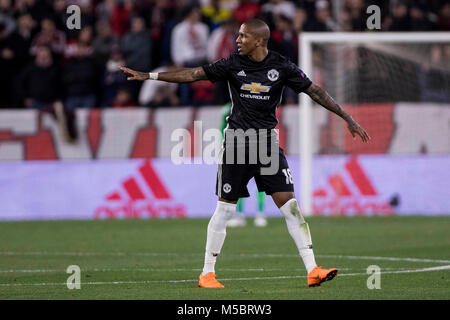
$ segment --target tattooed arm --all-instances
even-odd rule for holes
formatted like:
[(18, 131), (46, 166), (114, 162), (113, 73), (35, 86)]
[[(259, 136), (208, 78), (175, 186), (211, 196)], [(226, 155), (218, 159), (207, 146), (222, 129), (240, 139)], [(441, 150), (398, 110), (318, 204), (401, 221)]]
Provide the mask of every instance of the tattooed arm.
[[(166, 81), (166, 82), (185, 83), (192, 82), (200, 80), (206, 80), (208, 79), (202, 67), (198, 67), (194, 68), (188, 68), (182, 69), (175, 71), (155, 73), (157, 80)], [(150, 74), (145, 72), (140, 72), (124, 67), (120, 67), (120, 70), (131, 75), (127, 80), (138, 80), (142, 81), (150, 79)]]
[(354, 138), (356, 133), (360, 136), (363, 142), (367, 142), (370, 138), (366, 131), (348, 114), (329, 96), (327, 92), (318, 86), (312, 83), (304, 92), (310, 96), (312, 100), (323, 106), (323, 107), (339, 116), (347, 122), (348, 128)]

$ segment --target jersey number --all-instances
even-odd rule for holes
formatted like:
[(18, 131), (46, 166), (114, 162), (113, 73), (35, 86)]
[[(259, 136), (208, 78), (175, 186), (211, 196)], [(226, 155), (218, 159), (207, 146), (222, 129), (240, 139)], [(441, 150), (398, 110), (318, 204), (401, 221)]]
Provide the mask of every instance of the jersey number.
[(288, 169), (283, 169), (282, 171), (286, 177), (286, 184), (293, 184), (293, 181), (289, 167)]

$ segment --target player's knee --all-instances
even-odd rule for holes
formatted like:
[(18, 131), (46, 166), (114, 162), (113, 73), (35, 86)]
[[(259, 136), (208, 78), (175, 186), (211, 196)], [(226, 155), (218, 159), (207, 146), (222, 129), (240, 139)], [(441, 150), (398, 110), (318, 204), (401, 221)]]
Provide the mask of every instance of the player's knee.
[(297, 200), (295, 198), (291, 198), (293, 199), (288, 200), (280, 209), (286, 218), (287, 219), (298, 219), (300, 223), (301, 224), (305, 223), (305, 219), (301, 213)]
[(223, 202), (218, 200), (217, 204), (216, 209), (208, 225), (208, 229), (217, 230), (222, 230), (226, 228), (226, 225), (228, 221), (232, 218), (236, 210), (236, 204)]
[(293, 199), (295, 200), (295, 196), (293, 192), (276, 192), (272, 194), (272, 197), (277, 207), (281, 209), (287, 202)]

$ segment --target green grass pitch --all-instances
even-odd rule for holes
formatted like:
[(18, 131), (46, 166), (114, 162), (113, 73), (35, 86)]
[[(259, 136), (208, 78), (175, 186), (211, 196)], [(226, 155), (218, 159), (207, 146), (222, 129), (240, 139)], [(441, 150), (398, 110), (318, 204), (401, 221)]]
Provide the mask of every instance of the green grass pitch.
[[(117, 220), (77, 221), (0, 222), (0, 299), (114, 299), (207, 300), (215, 299), (248, 300), (382, 299), (450, 299), (450, 217), (308, 217), (318, 266), (339, 268), (338, 277), (315, 288), (307, 288), (306, 271), (282, 218), (270, 218), (268, 227), (260, 228), (253, 226), (249, 217), (247, 227), (227, 229), (227, 238), (216, 265), (217, 278), (224, 284), (225, 289), (206, 289), (197, 287), (197, 279), (203, 265), (204, 251), (208, 219)], [(81, 289), (68, 290), (66, 283), (68, 276), (66, 270), (69, 265), (78, 265), (81, 270)], [(366, 268), (374, 264), (381, 268), (381, 288), (369, 290), (367, 286), (368, 276)]]

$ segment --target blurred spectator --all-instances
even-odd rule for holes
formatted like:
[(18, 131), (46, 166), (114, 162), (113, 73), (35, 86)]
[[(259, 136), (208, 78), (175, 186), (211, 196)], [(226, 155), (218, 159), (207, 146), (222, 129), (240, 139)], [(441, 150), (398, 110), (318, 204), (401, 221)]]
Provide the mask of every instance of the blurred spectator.
[(410, 16), (410, 22), (411, 30), (414, 31), (432, 31), (434, 28), (433, 24), (426, 16), (425, 8), (423, 5), (416, 3), (411, 7), (409, 12)]
[(295, 9), (295, 13), (293, 19), (293, 23), (294, 29), (298, 34), (303, 31), (305, 23), (306, 23), (307, 19), (306, 10), (300, 7), (298, 7)]
[(200, 22), (200, 9), (197, 7), (190, 7), (186, 9), (183, 21), (176, 25), (172, 32), (171, 49), (171, 55), (174, 62), (177, 66), (196, 66), (202, 63), (206, 60), (206, 50), (209, 32), (206, 24)]
[(17, 27), (15, 31), (10, 36), (10, 43), (15, 53), (15, 67), (20, 68), (26, 65), (31, 61), (30, 50), (36, 24), (32, 18), (30, 14), (25, 13), (18, 16), (17, 21)]
[(210, 3), (202, 7), (201, 11), (205, 21), (209, 26), (211, 31), (217, 28), (231, 17), (231, 10), (228, 9), (221, 6), (220, 0), (211, 0)]
[(306, 13), (307, 19), (311, 19), (314, 18), (316, 9), (316, 4), (317, 0), (300, 0), (302, 1), (298, 1), (298, 6), (304, 9)]
[(236, 40), (239, 27), (235, 19), (230, 19), (225, 22), (219, 27), (212, 32), (207, 44), (207, 56), (208, 62), (214, 62), (221, 59), (229, 57), (232, 53), (236, 52)]
[(163, 46), (165, 36), (169, 47), (170, 45), (170, 35), (175, 23), (174, 19), (171, 21), (172, 16), (176, 11), (172, 6), (172, 1), (160, 0), (155, 0), (155, 4), (147, 9), (147, 12), (142, 15), (146, 18), (147, 26), (149, 27), (152, 46), (152, 51), (151, 58), (152, 66), (160, 66), (158, 65), (169, 63), (170, 57), (170, 50), (167, 50), (167, 54), (163, 53), (164, 44)]
[(78, 35), (77, 39), (73, 39), (68, 42), (65, 49), (65, 58), (70, 59), (74, 57), (80, 57), (79, 52), (79, 47), (83, 47), (82, 51), (87, 50), (87, 54), (89, 55), (93, 54), (94, 50), (92, 43), (93, 43), (93, 34), (92, 27), (88, 26), (84, 26), (80, 31)]
[(25, 100), (24, 102), (26, 107), (43, 110), (61, 98), (61, 79), (59, 66), (54, 62), (50, 48), (46, 46), (38, 46), (35, 50), (36, 53), (34, 62), (25, 69), (21, 75), (19, 83), (20, 84), (19, 93)]
[(110, 27), (108, 22), (104, 20), (99, 20), (96, 25), (96, 36), (93, 43), (94, 54), (94, 58), (96, 59), (97, 64), (101, 67), (105, 66), (110, 54), (111, 49), (114, 44), (118, 42), (117, 37), (113, 36), (111, 32)]
[[(298, 36), (294, 29), (293, 22), (290, 17), (286, 16), (283, 14), (275, 14), (274, 17), (275, 29), (271, 33), (271, 40), (269, 43), (269, 49), (275, 51), (288, 58), (291, 62), (297, 63), (298, 59)], [(292, 104), (296, 102), (297, 98), (297, 94), (293, 90), (289, 88), (285, 88), (283, 95), (283, 99), (282, 103), (287, 104)]]
[[(148, 71), (151, 67), (150, 63), (151, 53), (151, 41), (150, 34), (145, 25), (145, 20), (141, 17), (135, 16), (131, 21), (131, 30), (122, 37), (121, 48), (126, 60), (126, 65), (131, 68), (137, 70)], [(137, 98), (142, 82), (134, 81), (129, 84), (130, 93), (134, 100)]]
[(367, 29), (366, 20), (367, 18), (365, 14), (365, 11), (367, 7), (363, 0), (347, 0), (344, 5), (346, 13), (350, 24), (350, 28), (347, 27), (348, 31), (363, 31)]
[(450, 1), (446, 1), (439, 10), (437, 26), (439, 31), (450, 31)]
[(110, 21), (113, 10), (115, 8), (117, 0), (104, 0), (99, 3), (96, 7), (95, 11), (97, 19), (101, 21)]
[(116, 0), (116, 4), (111, 12), (111, 16), (110, 21), (112, 33), (120, 37), (124, 35), (128, 30), (129, 26), (129, 22), (134, 6), (133, 1)]
[(31, 53), (34, 54), (36, 53), (38, 47), (42, 46), (46, 46), (50, 48), (54, 54), (63, 55), (66, 43), (66, 38), (65, 34), (61, 31), (56, 29), (55, 22), (49, 18), (44, 18), (41, 22), (41, 32), (37, 34), (33, 40), (31, 48)]
[(81, 10), (81, 26), (89, 26), (93, 28), (94, 28), (96, 19), (94, 7), (93, 2), (96, 0), (77, 0), (77, 3)]
[(307, 22), (303, 29), (306, 31), (316, 31), (323, 32), (337, 30), (337, 27), (331, 16), (329, 5), (329, 2), (326, 0), (319, 0), (315, 2), (315, 14), (308, 18)]
[(239, 25), (250, 19), (257, 17), (261, 12), (261, 8), (260, 4), (256, 1), (250, 0), (240, 0), (238, 5), (233, 11), (233, 17), (238, 21)]
[(66, 97), (66, 106), (68, 109), (83, 108), (94, 108), (96, 104), (96, 97), (98, 80), (96, 66), (92, 54), (92, 47), (90, 47), (84, 43), (79, 43), (74, 54), (65, 67), (63, 75), (63, 81)]
[(13, 17), (14, 9), (13, 11), (13, 6), (11, 0), (0, 0), (0, 24), (4, 25), (8, 34), (12, 33), (15, 30), (16, 26), (16, 22)]
[(14, 58), (14, 54), (8, 41), (8, 32), (6, 26), (2, 23), (0, 23), (0, 69), (2, 72), (2, 77), (0, 77), (0, 107), (6, 107), (10, 106), (11, 100), (11, 83), (10, 79), (13, 74), (14, 69), (12, 62)]
[[(172, 32), (171, 45), (171, 55), (175, 64), (180, 67), (196, 67), (206, 62), (206, 51), (209, 31), (208, 26), (200, 21), (201, 17), (200, 10), (197, 6), (185, 8), (183, 21), (176, 25)], [(182, 105), (187, 105), (191, 103), (191, 94), (189, 84), (180, 84), (180, 101)]]
[(293, 22), (290, 17), (284, 15), (284, 14), (280, 14), (274, 16), (275, 29), (271, 33), (271, 40), (269, 43), (269, 49), (273, 50), (288, 58), (295, 63), (298, 61), (298, 36), (294, 29)]
[[(6, 40), (6, 47), (12, 52), (12, 56), (7, 65), (1, 68), (4, 78), (9, 83), (2, 85), (0, 83), (0, 87), (5, 88), (10, 88), (15, 91), (17, 91), (17, 79), (20, 72), (16, 72), (22, 69), (29, 64), (32, 60), (30, 53), (30, 48), (36, 23), (32, 18), (30, 14), (25, 13), (20, 15), (17, 19), (17, 28)], [(12, 100), (10, 102), (12, 106), (21, 106), (23, 102), (18, 97), (17, 92), (8, 92), (8, 94), (5, 93), (4, 97), (10, 96)], [(6, 75), (9, 68), (12, 72), (13, 81)], [(14, 86), (10, 87), (13, 82)]]
[(175, 6), (171, 11), (167, 10), (163, 11), (168, 14), (164, 17), (165, 21), (162, 25), (162, 20), (160, 27), (162, 37), (161, 39), (159, 53), (159, 65), (166, 65), (174, 63), (172, 57), (172, 47), (171, 49), (173, 30), (178, 23), (182, 20), (185, 14), (186, 9), (186, 5), (183, 6)]
[(394, 5), (392, 12), (392, 17), (388, 17), (387, 20), (387, 27), (389, 31), (408, 31), (410, 30), (410, 26), (408, 12), (408, 8), (406, 4), (402, 2), (399, 2)]
[(120, 88), (113, 102), (113, 107), (116, 108), (132, 107), (136, 105), (129, 90), (124, 88)]
[(24, 13), (28, 13), (32, 16), (35, 21), (40, 24), (43, 18), (48, 17), (52, 15), (52, 8), (47, 1), (37, 0), (16, 0), (15, 5), (17, 12)]
[(450, 45), (433, 45), (430, 50), (429, 59), (422, 64), (418, 69), (418, 76), (421, 87), (421, 101), (429, 101), (443, 103), (448, 103), (450, 100), (450, 93), (448, 90), (448, 79), (450, 79), (450, 69), (444, 70), (443, 71), (442, 66), (450, 66)]
[(117, 45), (112, 47), (109, 59), (106, 64), (106, 68), (103, 76), (102, 83), (102, 100), (101, 107), (111, 107), (119, 89), (127, 86), (129, 82), (126, 79), (126, 77), (120, 69), (119, 71), (119, 67), (125, 65), (125, 61), (123, 55), (119, 46)]
[[(140, 90), (139, 97), (139, 104), (143, 106), (155, 107), (164, 106), (179, 106), (179, 99), (177, 95), (178, 84), (160, 81), (145, 81), (142, 86)], [(172, 71), (178, 69), (173, 66), (160, 67), (150, 72), (165, 72)]]
[(262, 7), (263, 11), (268, 11), (272, 12), (273, 15), (283, 15), (291, 19), (292, 19), (295, 13), (295, 6), (293, 2), (285, 0), (270, 0), (270, 1)]
[(149, 30), (147, 30), (145, 24), (145, 20), (141, 17), (134, 17), (131, 21), (131, 30), (124, 35), (121, 42), (121, 49), (125, 56), (127, 66), (133, 69), (138, 70), (149, 70), (150, 68), (151, 44), (151, 40)]
[(295, 14), (295, 6), (292, 1), (280, 0), (270, 0), (262, 6), (262, 14), (266, 22), (269, 26), (272, 31), (275, 27), (275, 19), (274, 17), (278, 15), (282, 15), (292, 20)]
[(66, 32), (66, 36), (70, 36), (70, 31), (67, 27), (66, 29), (66, 24), (68, 16), (66, 12), (68, 5), (67, 1), (65, 0), (54, 0), (53, 3), (53, 9), (52, 20), (55, 21), (56, 28), (65, 32)]
[(353, 27), (351, 15), (349, 10), (343, 8), (340, 13), (339, 31), (345, 32), (349, 32), (353, 31)]
[(198, 81), (191, 83), (192, 95), (192, 105), (195, 106), (212, 105), (214, 102), (215, 94), (215, 90), (216, 84), (213, 83), (207, 80), (201, 80), (203, 81)]

